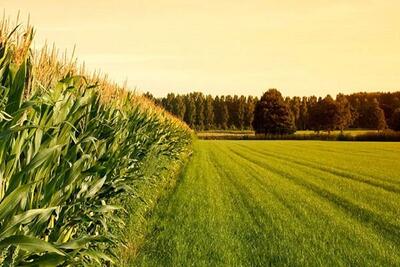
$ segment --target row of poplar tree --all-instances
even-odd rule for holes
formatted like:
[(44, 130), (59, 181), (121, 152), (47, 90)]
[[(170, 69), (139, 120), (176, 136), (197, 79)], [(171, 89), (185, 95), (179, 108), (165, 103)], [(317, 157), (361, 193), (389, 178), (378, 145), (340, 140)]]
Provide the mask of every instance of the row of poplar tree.
[[(199, 91), (188, 94), (178, 95), (171, 93), (162, 98), (154, 98), (149, 92), (145, 95), (179, 118), (183, 120), (191, 127), (197, 130), (232, 129), (251, 130), (259, 127), (260, 118), (269, 119), (272, 115), (278, 123), (286, 123), (291, 130), (285, 131), (290, 132), (297, 130), (311, 130), (320, 131), (341, 130), (349, 128), (376, 129), (384, 129), (389, 128), (400, 131), (400, 92), (388, 93), (356, 93), (348, 95), (338, 94), (335, 99), (328, 95), (324, 98), (315, 96), (307, 97), (289, 97), (283, 98), (280, 92), (275, 89), (269, 89), (260, 99), (252, 96), (239, 96), (235, 95), (217, 96), (205, 95)], [(285, 133), (281, 129), (279, 133)]]

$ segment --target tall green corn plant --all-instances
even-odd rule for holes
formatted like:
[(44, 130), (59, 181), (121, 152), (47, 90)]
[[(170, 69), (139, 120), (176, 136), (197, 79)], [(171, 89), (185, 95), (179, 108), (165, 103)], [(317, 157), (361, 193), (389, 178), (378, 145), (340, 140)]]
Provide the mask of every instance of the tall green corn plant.
[[(29, 84), (30, 77), (29, 72), (31, 68), (29, 52), (27, 48), (16, 51), (16, 49), (12, 49), (12, 44), (10, 44), (12, 35), (17, 29), (16, 27), (4, 40), (0, 41), (0, 127), (4, 126), (6, 122), (11, 120), (11, 115), (17, 112), (22, 103), (24, 93)], [(3, 177), (4, 174), (0, 173), (0, 199), (5, 195), (5, 187), (4, 185), (6, 182)], [(26, 40), (30, 43), (34, 31), (30, 30), (25, 35)], [(0, 153), (0, 159), (3, 165), (5, 164), (4, 159)], [(2, 142), (1, 147), (7, 146), (6, 142)], [(6, 136), (0, 136), (3, 140), (1, 141), (6, 141)]]
[[(22, 104), (20, 108), (11, 115), (12, 119), (2, 124), (0, 132), (2, 138), (1, 143), (2, 167), (1, 165), (3, 195), (0, 204), (0, 248), (18, 252), (12, 258), (17, 264), (26, 263), (50, 262), (67, 263), (82, 262), (90, 263), (104, 259), (111, 260), (103, 252), (108, 248), (100, 244), (113, 242), (111, 237), (106, 235), (106, 220), (114, 220), (107, 213), (117, 208), (105, 204), (109, 197), (101, 198), (99, 194), (107, 177), (105, 172), (100, 171), (106, 168), (98, 164), (96, 151), (102, 144), (86, 133), (82, 135), (77, 131), (77, 127), (84, 125), (83, 116), (90, 107), (90, 102), (97, 98), (93, 91), (78, 95), (68, 91), (68, 84), (64, 81), (47, 95), (39, 98), (35, 97)], [(91, 141), (90, 145), (84, 144)]]
[(35, 264), (79, 262), (84, 263), (100, 262), (102, 260), (112, 261), (104, 252), (89, 247), (94, 243), (110, 243), (111, 238), (100, 234), (106, 227), (105, 219), (113, 221), (112, 217), (104, 215), (117, 208), (105, 205), (105, 201), (98, 194), (106, 178), (96, 164), (96, 153), (89, 153), (98, 149), (101, 144), (93, 142), (83, 150), (84, 142), (94, 140), (89, 131), (80, 137), (76, 127), (85, 127), (84, 114), (88, 114), (92, 103), (98, 103), (99, 98), (92, 89), (84, 92), (75, 89), (76, 79), (68, 78), (60, 82), (58, 86), (44, 95), (32, 97), (29, 101), (23, 101), (23, 93), (29, 90), (28, 86), (30, 65), (28, 56), (18, 65), (13, 62), (13, 52), (6, 41), (1, 46), (1, 93), (2, 97), (0, 129), (0, 193), (0, 248), (4, 253), (0, 261), (17, 264), (24, 263)]
[(167, 120), (162, 119), (156, 112), (145, 111), (137, 106), (133, 106), (129, 96), (106, 103), (102, 102), (95, 86), (88, 84), (85, 77), (67, 76), (52, 88), (42, 88), (38, 90), (31, 89), (30, 64), (29, 52), (16, 60), (12, 45), (4, 41), (1, 45), (0, 78), (1, 82), (0, 125), (0, 251), (0, 263), (7, 265), (99, 265), (113, 262), (113, 248), (120, 242), (111, 233), (111, 228), (120, 226), (123, 222), (113, 213), (120, 208), (109, 204), (116, 198), (122, 198), (125, 193), (135, 194), (131, 186), (136, 179), (143, 179), (141, 171), (147, 155), (167, 155), (172, 159), (178, 155), (190, 140), (189, 133), (185, 130)]

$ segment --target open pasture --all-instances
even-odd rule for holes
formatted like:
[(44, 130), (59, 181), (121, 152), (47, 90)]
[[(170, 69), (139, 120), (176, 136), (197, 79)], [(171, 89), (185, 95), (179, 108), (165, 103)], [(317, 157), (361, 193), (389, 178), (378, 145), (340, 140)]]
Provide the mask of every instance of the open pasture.
[(194, 146), (195, 150), (193, 158), (182, 175), (176, 190), (162, 200), (152, 215), (146, 241), (135, 261), (138, 266), (307, 266), (400, 266), (400, 174), (400, 143), (393, 143), (297, 141), (197, 141)]

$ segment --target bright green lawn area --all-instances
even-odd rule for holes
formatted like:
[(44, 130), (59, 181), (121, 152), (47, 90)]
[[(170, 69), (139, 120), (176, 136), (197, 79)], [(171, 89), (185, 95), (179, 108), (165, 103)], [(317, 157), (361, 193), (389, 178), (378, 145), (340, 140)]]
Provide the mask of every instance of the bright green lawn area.
[(199, 141), (194, 144), (194, 155), (183, 173), (175, 190), (161, 201), (152, 215), (146, 241), (134, 263), (139, 266), (347, 266), (400, 266), (400, 143), (384, 143), (308, 141)]

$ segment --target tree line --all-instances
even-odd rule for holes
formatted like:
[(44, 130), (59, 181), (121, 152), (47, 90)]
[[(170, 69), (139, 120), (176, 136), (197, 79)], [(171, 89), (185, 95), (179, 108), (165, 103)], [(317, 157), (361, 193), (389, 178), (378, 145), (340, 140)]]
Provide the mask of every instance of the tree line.
[(212, 130), (219, 129), (223, 130), (230, 129), (252, 129), (253, 113), (257, 98), (250, 96), (218, 96), (214, 97), (210, 95), (205, 95), (200, 92), (193, 92), (193, 93), (181, 95), (176, 95), (170, 92), (166, 97), (160, 98), (154, 98), (150, 93), (146, 93), (145, 95), (159, 105), (180, 119), (184, 121), (192, 128), (198, 130)]
[(291, 133), (297, 130), (332, 131), (353, 128), (372, 129), (383, 130), (388, 128), (400, 131), (400, 92), (386, 93), (356, 93), (348, 95), (339, 94), (334, 98), (329, 95), (322, 97), (311, 96), (307, 97), (283, 97), (277, 89), (270, 89), (259, 98), (251, 96), (225, 95), (215, 97), (198, 92), (186, 94), (179, 94), (169, 93), (166, 97), (154, 98), (149, 92), (145, 95), (174, 115), (184, 121), (192, 128), (198, 130), (220, 130), (235, 129), (278, 134)]

